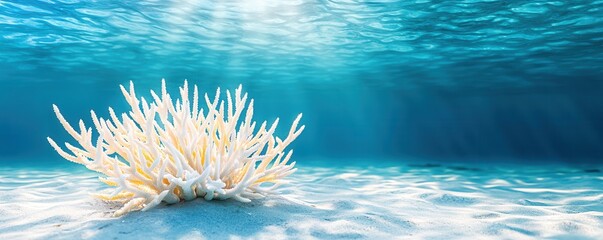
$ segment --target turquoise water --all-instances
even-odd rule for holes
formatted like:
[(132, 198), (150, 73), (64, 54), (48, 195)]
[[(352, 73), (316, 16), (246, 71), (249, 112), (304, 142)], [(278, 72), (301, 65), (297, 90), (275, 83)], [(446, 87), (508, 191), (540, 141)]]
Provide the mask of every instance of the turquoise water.
[(290, 121), (299, 111), (305, 114), (304, 122), (308, 127), (295, 146), (299, 157), (412, 157), (461, 161), (525, 159), (532, 161), (599, 162), (603, 155), (603, 66), (603, 30), (601, 1), (347, 1), (235, 1), (227, 3), (207, 1), (0, 1), (0, 155), (3, 159), (44, 157), (53, 154), (44, 137), (49, 136), (67, 140), (67, 136), (52, 115), (51, 103), (59, 104), (69, 120), (88, 119), (88, 110), (124, 106), (117, 85), (133, 80), (141, 92), (159, 88), (161, 79), (165, 78), (173, 89), (187, 79), (211, 93), (218, 86), (229, 88), (242, 84), (257, 102), (258, 119), (272, 120), (278, 116)]
[(185, 79), (201, 86), (202, 91), (213, 92), (217, 86), (233, 88), (240, 84), (257, 100), (257, 119), (274, 120), (278, 115), (289, 122), (299, 111), (305, 114), (306, 131), (294, 146), (299, 157), (411, 157), (465, 161), (528, 159), (532, 161), (599, 162), (603, 155), (603, 58), (603, 30), (601, 1), (372, 1), (235, 1), (226, 3), (209, 1), (0, 1), (0, 156), (5, 159), (43, 157), (54, 154), (46, 142), (46, 135), (68, 140), (52, 114), (51, 103), (58, 104), (69, 120), (88, 119), (88, 110), (124, 106), (118, 86), (133, 79), (140, 92), (158, 88), (163, 77), (174, 90)]
[[(239, 0), (231, 1), (153, 0), (131, 1), (25, 0), (0, 0), (0, 239), (137, 239), (141, 238), (224, 239), (392, 239), (402, 237), (417, 239), (603, 239), (603, 168), (603, 1), (526, 1), (464, 0), (460, 1), (400, 0), (365, 1), (359, 0)], [(80, 118), (91, 127), (90, 110), (94, 109), (99, 117), (107, 118), (110, 105), (118, 113), (130, 111), (118, 87), (134, 81), (138, 95), (151, 100), (150, 90), (159, 91), (163, 78), (173, 94), (185, 80), (213, 96), (216, 88), (235, 89), (240, 83), (255, 101), (254, 120), (271, 122), (280, 116), (281, 124), (275, 135), (285, 137), (290, 123), (301, 111), (305, 130), (291, 145), (298, 170), (282, 188), (281, 194), (248, 203), (195, 200), (187, 203), (163, 204), (146, 212), (134, 212), (118, 219), (110, 216), (120, 207), (94, 199), (88, 194), (108, 188), (97, 180), (98, 174), (63, 159), (46, 142), (49, 135), (58, 143), (73, 142), (53, 113), (52, 104), (57, 104), (68, 121), (75, 124)]]

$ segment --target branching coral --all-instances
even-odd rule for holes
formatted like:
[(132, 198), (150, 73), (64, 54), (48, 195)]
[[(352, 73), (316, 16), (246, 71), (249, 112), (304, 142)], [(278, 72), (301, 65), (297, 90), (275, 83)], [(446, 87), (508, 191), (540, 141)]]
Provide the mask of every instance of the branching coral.
[(205, 94), (206, 113), (199, 106), (198, 88), (194, 85), (192, 104), (189, 100), (189, 90), (187, 81), (179, 88), (181, 97), (174, 105), (163, 80), (161, 97), (151, 90), (153, 102), (148, 102), (143, 98), (138, 99), (131, 81), (129, 91), (120, 85), (122, 92), (132, 109), (129, 113), (123, 113), (120, 120), (113, 109), (109, 108), (110, 119), (97, 118), (95, 111), (90, 112), (98, 136), (94, 145), (92, 128), (86, 128), (83, 121), (79, 120), (79, 132), (72, 127), (61, 114), (57, 106), (53, 105), (57, 117), (68, 133), (79, 143), (81, 148), (65, 143), (71, 154), (66, 152), (49, 137), (48, 142), (64, 158), (107, 176), (99, 179), (114, 188), (109, 192), (95, 195), (103, 200), (123, 203), (123, 207), (115, 212), (114, 217), (133, 211), (150, 209), (162, 202), (171, 203), (203, 197), (207, 200), (231, 198), (243, 202), (262, 197), (271, 192), (282, 183), (282, 179), (295, 171), (295, 162), (288, 164), (292, 154), (292, 149), (285, 154), (285, 148), (302, 133), (304, 126), (297, 128), (301, 114), (294, 120), (287, 137), (283, 140), (273, 135), (278, 124), (278, 119), (266, 130), (267, 125), (264, 121), (255, 134), (256, 122), (252, 121), (253, 111), (253, 98), (249, 101), (246, 112), (247, 94), (242, 95), (242, 87), (237, 88), (233, 97), (230, 91), (226, 92), (227, 102), (219, 101), (220, 93), (219, 87), (213, 101)]

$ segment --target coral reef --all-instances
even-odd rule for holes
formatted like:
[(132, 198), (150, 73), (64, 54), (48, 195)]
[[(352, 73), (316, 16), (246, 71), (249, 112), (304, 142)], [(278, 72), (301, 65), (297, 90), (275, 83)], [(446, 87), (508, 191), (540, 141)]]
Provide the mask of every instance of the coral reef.
[(115, 188), (105, 193), (95, 194), (99, 199), (122, 203), (123, 207), (114, 213), (115, 217), (133, 211), (150, 209), (162, 202), (170, 204), (202, 197), (207, 200), (231, 198), (243, 202), (262, 197), (270, 193), (283, 183), (282, 179), (295, 171), (295, 162), (289, 163), (293, 150), (285, 152), (285, 148), (300, 135), (305, 126), (298, 127), (302, 114), (294, 120), (287, 137), (283, 140), (274, 136), (279, 118), (266, 130), (267, 125), (264, 121), (255, 134), (256, 122), (252, 121), (253, 111), (253, 98), (247, 105), (247, 94), (242, 94), (242, 86), (237, 87), (233, 97), (230, 91), (226, 92), (227, 101), (219, 101), (220, 91), (218, 87), (213, 101), (205, 94), (206, 113), (199, 105), (198, 88), (194, 86), (192, 103), (189, 99), (189, 90), (187, 81), (180, 89), (180, 97), (174, 104), (163, 80), (161, 97), (151, 90), (153, 102), (148, 102), (143, 98), (138, 99), (131, 81), (129, 91), (120, 85), (121, 90), (131, 108), (130, 112), (122, 114), (120, 120), (113, 109), (109, 108), (110, 119), (97, 118), (95, 111), (90, 112), (98, 137), (94, 143), (92, 128), (87, 128), (82, 120), (79, 121), (79, 133), (65, 119), (57, 106), (52, 105), (57, 117), (68, 133), (79, 143), (80, 147), (65, 143), (71, 154), (66, 152), (49, 137), (48, 141), (62, 157), (105, 175), (99, 180)]

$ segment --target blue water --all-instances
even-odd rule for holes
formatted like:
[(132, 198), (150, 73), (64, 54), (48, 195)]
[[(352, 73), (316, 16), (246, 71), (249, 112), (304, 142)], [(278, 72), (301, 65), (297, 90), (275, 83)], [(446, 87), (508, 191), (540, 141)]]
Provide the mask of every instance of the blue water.
[(217, 86), (234, 89), (240, 83), (256, 101), (256, 119), (270, 121), (280, 116), (284, 123), (292, 121), (297, 113), (303, 112), (306, 130), (292, 146), (297, 158), (374, 159), (381, 158), (457, 161), (462, 162), (492, 161), (598, 163), (603, 161), (603, 1), (488, 1), (393, 1), (318, 1), (306, 0), (284, 1), (132, 1), (33, 1), (1, 0), (0, 8), (0, 163), (41, 159), (51, 164), (64, 162), (48, 145), (45, 138), (50, 135), (59, 142), (72, 141), (52, 114), (51, 103), (59, 105), (67, 119), (74, 122), (81, 118), (89, 123), (89, 110), (94, 109), (102, 116), (108, 115), (104, 109), (112, 105), (119, 111), (127, 111), (117, 85), (133, 80), (141, 94), (159, 88), (162, 77), (173, 90), (185, 79), (201, 86), (202, 91), (213, 92)]
[[(184, 0), (97, 1), (69, 0), (0, 0), (0, 239), (229, 239), (393, 239), (403, 237), (414, 239), (603, 239), (603, 1), (481, 0), (236, 0), (232, 1)], [(159, 91), (162, 79), (166, 79), (169, 92), (176, 92), (185, 79), (213, 97), (216, 87), (232, 89), (241, 84), (254, 100), (254, 121), (281, 119), (276, 135), (286, 137), (288, 126), (301, 111), (305, 130), (290, 146), (298, 171), (288, 177), (278, 193), (248, 203), (196, 200), (167, 205), (163, 203), (147, 212), (133, 212), (119, 218), (111, 217), (124, 203), (106, 203), (89, 195), (110, 188), (98, 181), (99, 174), (61, 158), (46, 142), (49, 135), (58, 143), (73, 142), (54, 115), (51, 104), (57, 104), (68, 121), (75, 124), (80, 118), (91, 127), (90, 110), (107, 119), (110, 105), (118, 113), (130, 111), (118, 87), (134, 81), (138, 95), (151, 100), (149, 90)]]

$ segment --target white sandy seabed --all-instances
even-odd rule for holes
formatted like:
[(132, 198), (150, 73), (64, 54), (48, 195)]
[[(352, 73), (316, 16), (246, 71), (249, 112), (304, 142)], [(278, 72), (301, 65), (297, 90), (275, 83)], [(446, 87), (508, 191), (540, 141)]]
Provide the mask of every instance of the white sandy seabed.
[(237, 239), (603, 239), (603, 173), (598, 169), (558, 167), (534, 167), (517, 166), (478, 168), (433, 164), (382, 164), (378, 167), (347, 166), (341, 163), (333, 164), (301, 164), (300, 170), (290, 177), (291, 183), (281, 188), (281, 195), (246, 203), (231, 201), (206, 201), (200, 200), (159, 207), (146, 212), (134, 212), (120, 218), (109, 217), (116, 207), (94, 199), (87, 194), (105, 187), (97, 179), (95, 174), (82, 170), (83, 167), (33, 169), (0, 167), (0, 239)]

